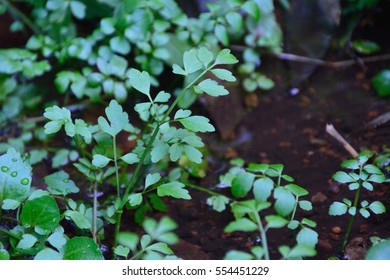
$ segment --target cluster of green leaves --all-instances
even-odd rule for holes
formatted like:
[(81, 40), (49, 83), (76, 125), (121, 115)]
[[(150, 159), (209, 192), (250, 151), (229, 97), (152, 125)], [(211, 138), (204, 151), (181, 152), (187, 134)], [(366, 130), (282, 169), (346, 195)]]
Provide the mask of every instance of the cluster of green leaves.
[[(237, 159), (231, 162), (233, 166), (228, 173), (220, 177), (220, 184), (230, 187), (233, 196), (238, 200), (230, 203), (231, 210), (236, 218), (225, 228), (225, 232), (243, 231), (246, 232), (258, 232), (261, 245), (257, 245), (252, 248), (250, 253), (234, 250), (227, 253), (225, 259), (270, 259), (270, 255), (267, 240), (267, 233), (269, 230), (280, 229), (286, 227), (291, 230), (297, 232), (295, 238), (296, 244), (292, 247), (285, 245), (281, 245), (278, 249), (283, 259), (300, 259), (304, 257), (310, 257), (316, 255), (315, 246), (318, 241), (318, 235), (313, 229), (316, 225), (315, 221), (305, 218), (298, 220), (295, 213), (299, 209), (306, 211), (312, 210), (311, 202), (300, 198), (308, 194), (307, 190), (293, 183), (295, 179), (283, 173), (284, 166), (280, 164), (259, 164), (251, 163), (244, 169), (244, 161)], [(221, 212), (229, 202), (226, 196), (219, 195), (208, 198), (208, 203), (216, 210)], [(243, 198), (247, 198), (250, 195), (253, 199), (240, 200)]]
[(369, 151), (363, 151), (354, 159), (344, 161), (341, 166), (349, 170), (348, 172), (342, 171), (338, 171), (333, 175), (333, 179), (338, 182), (347, 185), (349, 190), (356, 192), (352, 203), (351, 199), (343, 198), (342, 202), (335, 201), (330, 205), (329, 214), (335, 216), (345, 215), (347, 212), (351, 215), (344, 239), (342, 248), (344, 249), (346, 245), (354, 219), (357, 213), (358, 213), (365, 218), (371, 217), (371, 212), (374, 214), (382, 214), (386, 212), (385, 206), (379, 201), (375, 201), (370, 203), (366, 200), (360, 201), (361, 190), (372, 192), (374, 191), (374, 184), (380, 184), (385, 182), (386, 178), (382, 171), (376, 166), (368, 161), (373, 157), (373, 153)]

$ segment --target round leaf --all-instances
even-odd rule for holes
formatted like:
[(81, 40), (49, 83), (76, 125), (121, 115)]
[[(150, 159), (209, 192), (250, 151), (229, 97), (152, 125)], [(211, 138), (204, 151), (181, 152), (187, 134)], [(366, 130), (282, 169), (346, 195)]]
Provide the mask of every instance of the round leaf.
[(97, 244), (91, 238), (87, 237), (74, 237), (68, 241), (64, 247), (64, 259), (67, 260), (104, 260), (103, 256)]

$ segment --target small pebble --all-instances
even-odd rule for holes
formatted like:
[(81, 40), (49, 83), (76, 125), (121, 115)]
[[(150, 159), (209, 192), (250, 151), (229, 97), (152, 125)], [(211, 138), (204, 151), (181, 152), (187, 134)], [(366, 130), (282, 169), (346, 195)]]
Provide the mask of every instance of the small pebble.
[(335, 234), (340, 234), (342, 231), (340, 227), (338, 226), (336, 226), (332, 228), (332, 233)]
[(327, 196), (321, 192), (317, 192), (316, 194), (311, 197), (311, 202), (314, 204), (318, 204), (322, 203), (327, 200)]

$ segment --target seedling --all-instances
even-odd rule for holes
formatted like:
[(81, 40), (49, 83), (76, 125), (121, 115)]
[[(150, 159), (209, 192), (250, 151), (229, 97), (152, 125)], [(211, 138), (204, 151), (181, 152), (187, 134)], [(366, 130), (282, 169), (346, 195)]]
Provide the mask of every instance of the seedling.
[(360, 197), (362, 190), (373, 192), (375, 183), (383, 183), (387, 179), (380, 169), (374, 165), (367, 162), (373, 157), (373, 153), (368, 151), (362, 152), (354, 159), (344, 161), (341, 166), (349, 170), (349, 172), (339, 171), (333, 175), (333, 179), (338, 182), (347, 185), (349, 190), (355, 191), (355, 195), (353, 201), (344, 197), (341, 202), (333, 202), (329, 209), (329, 215), (338, 216), (348, 213), (350, 216), (345, 235), (342, 244), (342, 250), (343, 252), (347, 244), (354, 220), (356, 215), (359, 214), (365, 218), (371, 217), (371, 212), (374, 214), (382, 214), (386, 212), (385, 206), (379, 201), (375, 201), (370, 203), (366, 200), (360, 201)]

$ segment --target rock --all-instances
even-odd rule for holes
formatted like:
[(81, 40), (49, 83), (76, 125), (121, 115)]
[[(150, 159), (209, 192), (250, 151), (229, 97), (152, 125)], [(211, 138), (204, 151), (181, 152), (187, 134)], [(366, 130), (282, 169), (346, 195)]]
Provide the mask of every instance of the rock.
[(334, 226), (336, 227), (333, 227), (331, 231), (332, 231), (333, 234), (339, 234), (343, 231), (342, 230), (339, 226)]
[(332, 250), (332, 246), (330, 242), (328, 240), (318, 239), (318, 245), (317, 245), (318, 247), (323, 249), (327, 251), (331, 251)]
[(363, 237), (355, 237), (349, 242), (348, 243), (345, 249), (344, 253), (348, 260), (363, 260), (367, 252), (367, 239)]
[(316, 194), (311, 197), (311, 202), (314, 204), (318, 204), (322, 203), (327, 200), (327, 196), (321, 192), (317, 192)]

